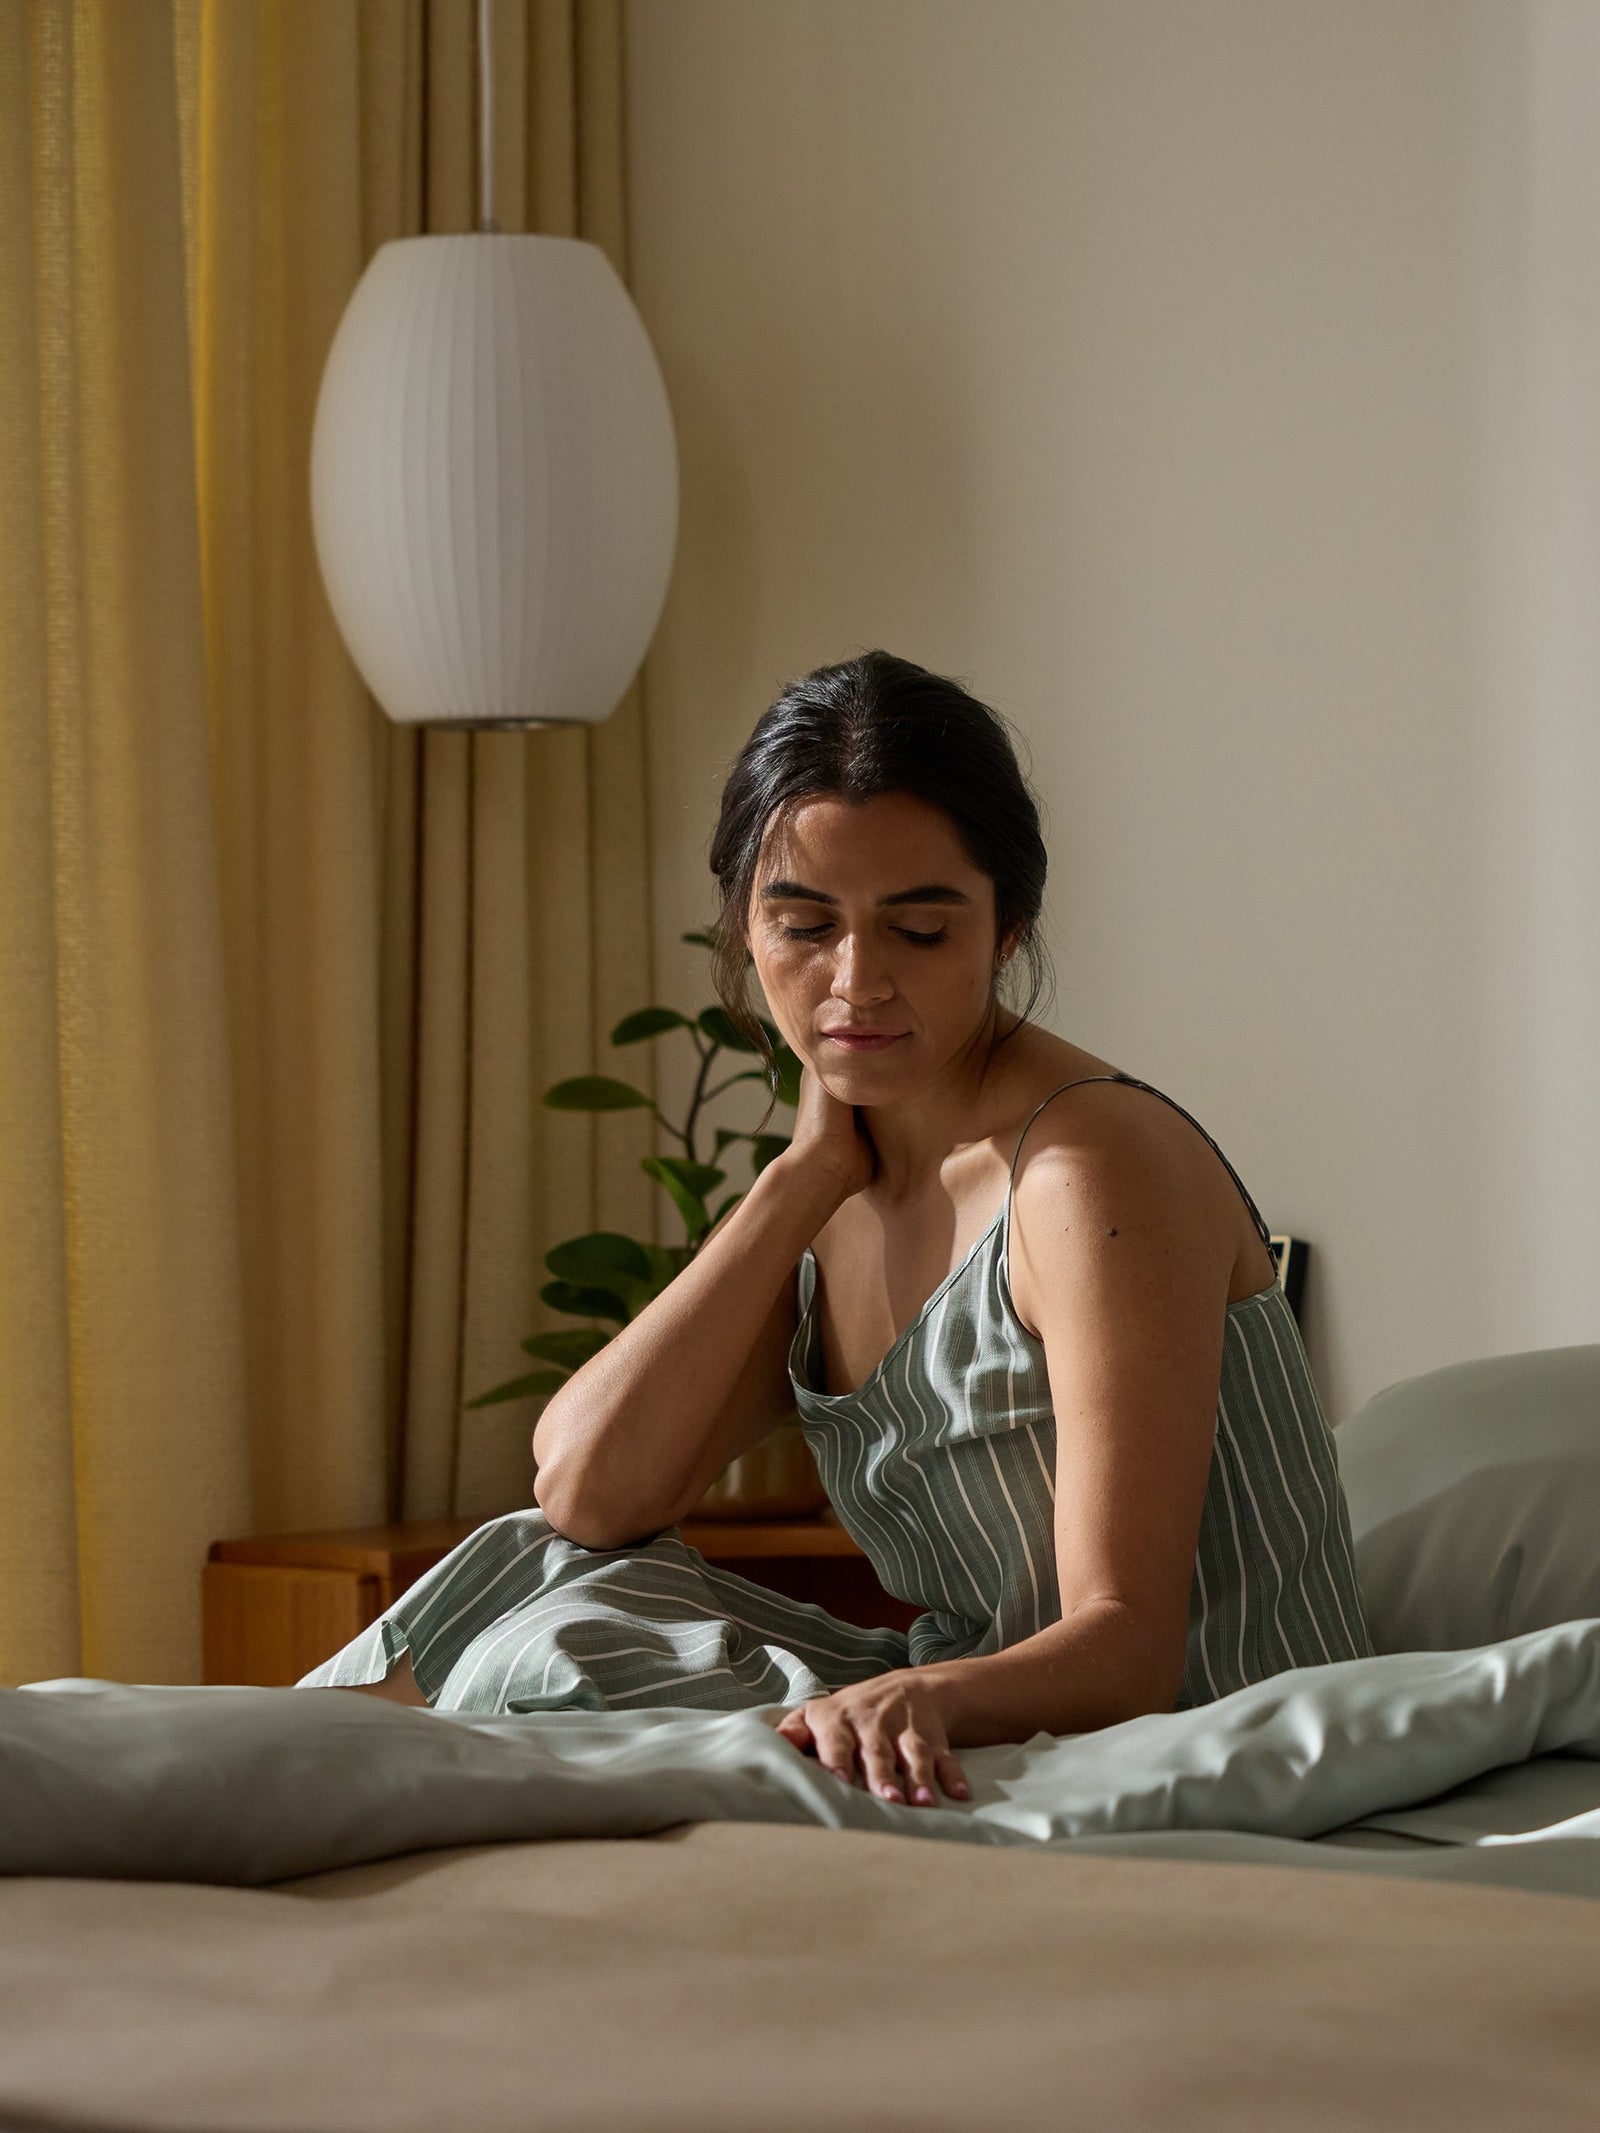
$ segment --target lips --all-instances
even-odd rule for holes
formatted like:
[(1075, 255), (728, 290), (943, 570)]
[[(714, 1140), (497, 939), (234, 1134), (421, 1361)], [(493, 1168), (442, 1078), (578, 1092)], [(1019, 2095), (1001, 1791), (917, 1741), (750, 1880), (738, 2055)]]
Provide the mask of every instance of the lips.
[(873, 1050), (883, 1048), (897, 1041), (907, 1033), (901, 1032), (878, 1032), (841, 1027), (822, 1031), (823, 1037), (845, 1048), (856, 1050)]

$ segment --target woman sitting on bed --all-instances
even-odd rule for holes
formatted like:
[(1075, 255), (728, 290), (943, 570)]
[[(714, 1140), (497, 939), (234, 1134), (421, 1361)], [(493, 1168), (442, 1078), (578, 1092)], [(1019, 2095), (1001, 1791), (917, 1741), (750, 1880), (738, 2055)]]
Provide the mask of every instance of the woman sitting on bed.
[[(727, 1008), (755, 1034), (744, 992), (747, 959), (804, 1074), (792, 1141), (706, 1238), (689, 1267), (551, 1397), (534, 1430), (537, 1505), (481, 1527), (307, 1681), (463, 1711), (765, 1707), (778, 1732), (843, 1778), (916, 1805), (966, 1793), (955, 1748), (1076, 1733), (1208, 1701), (1281, 1670), (1369, 1655), (1334, 1447), (1254, 1201), (1203, 1128), (1169, 1098), (1027, 1019), (1044, 977), (1037, 931), (1047, 865), (1035, 806), (1000, 719), (953, 682), (879, 650), (806, 676), (764, 713), (727, 779), (710, 859), (723, 896), (714, 967)], [(923, 1610), (908, 1631), (860, 1628), (708, 1564), (675, 1530), (723, 1468), (796, 1408), (835, 1508), (889, 1590)], [(1001, 975), (1020, 956), (1033, 982), (1020, 1016), (1000, 1002)]]

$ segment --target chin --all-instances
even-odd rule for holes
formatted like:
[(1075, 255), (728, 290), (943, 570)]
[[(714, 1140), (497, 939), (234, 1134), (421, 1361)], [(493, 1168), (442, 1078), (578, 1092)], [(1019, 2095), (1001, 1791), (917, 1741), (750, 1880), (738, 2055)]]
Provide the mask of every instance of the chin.
[(892, 1072), (870, 1054), (854, 1058), (839, 1058), (824, 1067), (813, 1061), (813, 1068), (827, 1092), (840, 1100), (862, 1105), (900, 1100), (921, 1086), (926, 1077), (899, 1061)]

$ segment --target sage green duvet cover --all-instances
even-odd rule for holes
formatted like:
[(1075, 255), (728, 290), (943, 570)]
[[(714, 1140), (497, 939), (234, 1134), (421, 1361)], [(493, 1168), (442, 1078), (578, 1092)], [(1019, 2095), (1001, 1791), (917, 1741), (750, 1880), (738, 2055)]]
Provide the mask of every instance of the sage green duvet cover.
[(417, 1851), (501, 1840), (639, 1835), (697, 1821), (810, 1823), (959, 1843), (1466, 1880), (1600, 1898), (1600, 1620), (1584, 1618), (1466, 1650), (1395, 1653), (1283, 1673), (1194, 1710), (1152, 1715), (1092, 1733), (963, 1751), (971, 1802), (912, 1809), (845, 1785), (773, 1732), (781, 1707), (714, 1715), (669, 1710), (488, 1716), (410, 1709), (344, 1690), (136, 1687), (73, 1679), (0, 1692), (0, 1873), (258, 1884)]

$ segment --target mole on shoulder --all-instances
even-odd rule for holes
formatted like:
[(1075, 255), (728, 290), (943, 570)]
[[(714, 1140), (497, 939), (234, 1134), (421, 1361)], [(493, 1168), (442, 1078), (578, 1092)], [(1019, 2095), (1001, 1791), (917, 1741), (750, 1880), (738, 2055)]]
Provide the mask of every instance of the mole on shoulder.
[(1114, 1226), (1109, 1228), (1107, 1234), (1110, 1236), (1114, 1236), (1118, 1233)]

